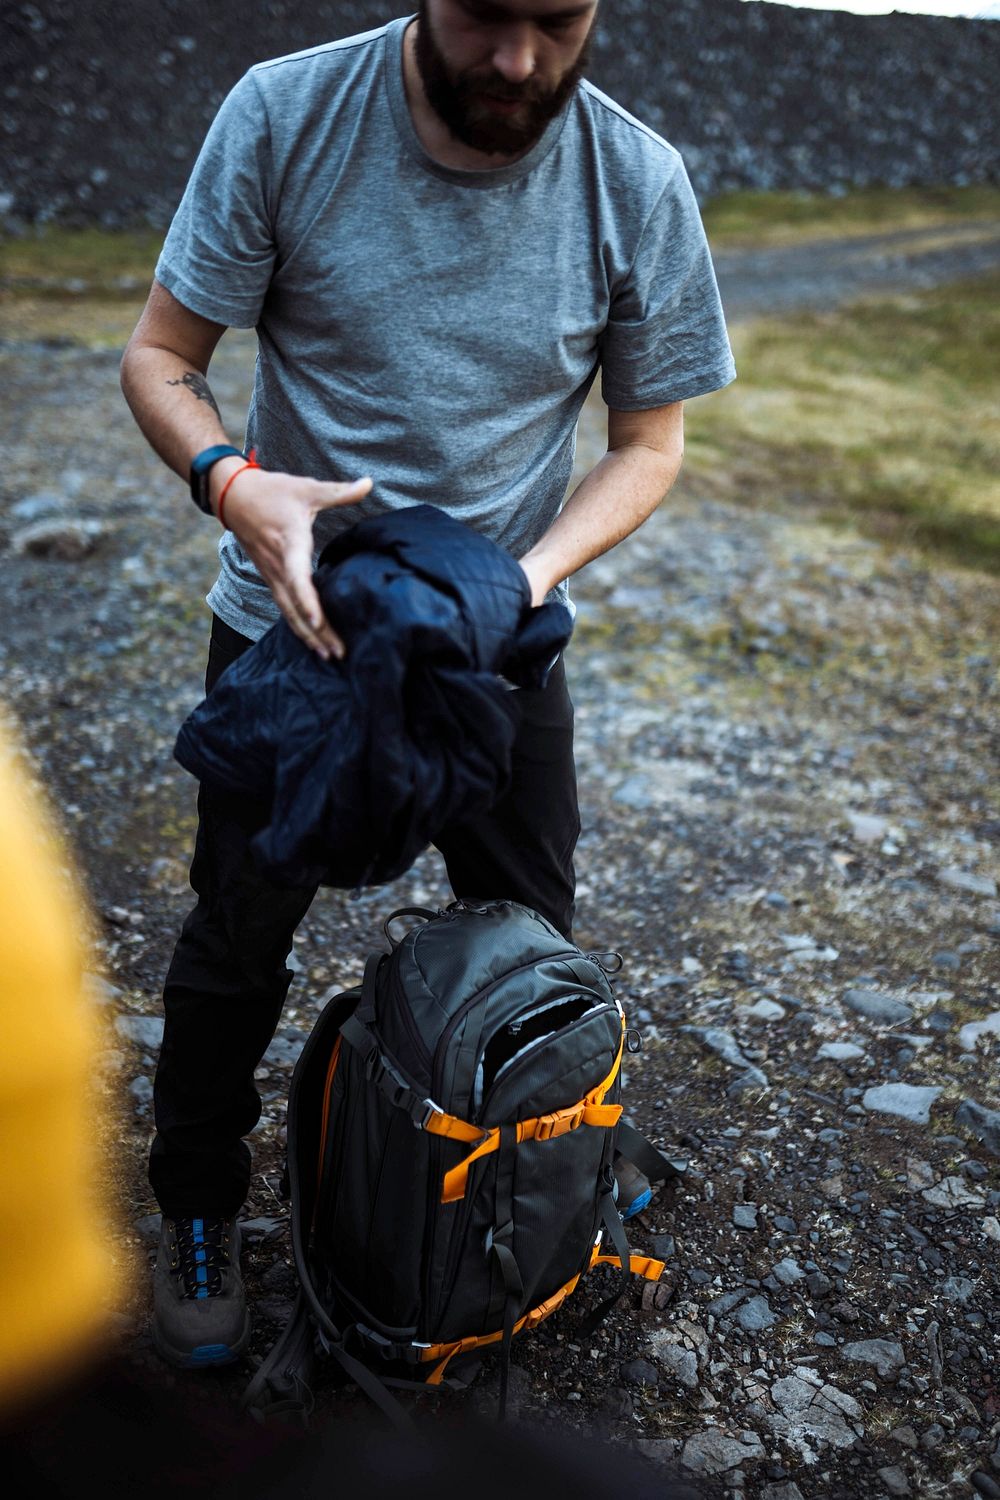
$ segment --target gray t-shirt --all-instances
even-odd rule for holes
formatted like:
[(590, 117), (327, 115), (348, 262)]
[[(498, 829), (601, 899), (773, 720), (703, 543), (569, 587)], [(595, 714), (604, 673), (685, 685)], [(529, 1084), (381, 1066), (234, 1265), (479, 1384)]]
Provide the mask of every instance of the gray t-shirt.
[[(695, 199), (677, 151), (586, 81), (528, 154), (512, 165), (474, 173), (439, 165), (421, 147), (406, 102), (402, 70), (403, 18), (380, 29), (255, 66), (231, 91), (209, 132), (157, 263), (156, 277), (186, 308), (221, 324), (257, 328), (259, 351), (246, 437), (264, 467), (333, 481), (371, 474), (374, 492), (358, 506), (326, 512), (314, 523), (317, 548), (361, 516), (424, 502), (442, 507), (521, 557), (551, 525), (563, 501), (573, 462), (577, 418), (600, 364), (604, 400), (614, 408), (638, 411), (720, 388), (735, 374), (711, 261)], [(257, 639), (278, 616), (276, 604), (232, 532), (220, 541), (221, 572), (207, 602), (228, 625)]]

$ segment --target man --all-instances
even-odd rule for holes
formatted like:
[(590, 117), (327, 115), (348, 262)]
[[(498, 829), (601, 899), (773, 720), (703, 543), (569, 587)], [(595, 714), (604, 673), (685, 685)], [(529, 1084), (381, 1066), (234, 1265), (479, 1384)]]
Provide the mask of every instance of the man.
[[(519, 558), (536, 603), (641, 524), (670, 489), (682, 459), (682, 401), (729, 382), (734, 372), (699, 212), (676, 151), (581, 79), (598, 0), (423, 0), (417, 18), (253, 68), (231, 93), (212, 127), (164, 247), (151, 296), (123, 360), (123, 389), (144, 434), (208, 512), (225, 511), (207, 683), (281, 615), (321, 658), (345, 651), (323, 614), (310, 576), (315, 549), (361, 516), (428, 500), (483, 531)], [(260, 1115), (252, 1072), (271, 1039), (285, 997), (291, 939), (315, 892), (269, 887), (254, 870), (239, 809), (204, 791), (191, 881), (199, 899), (180, 937), (165, 987), (166, 1031), (157, 1075), (151, 1179), (165, 1218), (156, 1278), (154, 1333), (162, 1354), (183, 1366), (227, 1361), (245, 1349), (250, 1330), (239, 1276), (237, 1215), (250, 1181), (246, 1135)], [(510, 790), (489, 815), (438, 839), (456, 895), (518, 898), (569, 933), (573, 914), (573, 852), (579, 827), (572, 753), (572, 712), (561, 661), (540, 692), (522, 692)], [(230, 447), (205, 376), (225, 325), (256, 326), (260, 353), (247, 435), (261, 468)], [(559, 510), (572, 467), (576, 419), (599, 364), (609, 413), (609, 451)]]

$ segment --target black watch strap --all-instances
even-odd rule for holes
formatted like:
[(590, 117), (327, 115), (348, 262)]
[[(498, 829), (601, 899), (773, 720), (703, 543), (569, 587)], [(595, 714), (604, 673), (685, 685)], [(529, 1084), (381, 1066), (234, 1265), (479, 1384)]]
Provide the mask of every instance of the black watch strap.
[(192, 499), (201, 511), (209, 515), (213, 514), (208, 492), (209, 476), (212, 466), (223, 458), (229, 456), (246, 457), (242, 450), (227, 444), (220, 444), (208, 448), (198, 453), (192, 461), (190, 469), (190, 488)]

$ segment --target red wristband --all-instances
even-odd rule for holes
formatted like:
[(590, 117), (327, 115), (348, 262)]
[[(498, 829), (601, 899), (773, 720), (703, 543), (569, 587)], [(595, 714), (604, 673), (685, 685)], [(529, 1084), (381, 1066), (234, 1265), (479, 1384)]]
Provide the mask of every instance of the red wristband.
[(245, 464), (233, 472), (226, 481), (220, 493), (217, 505), (217, 517), (223, 528), (227, 530), (224, 518), (224, 504), (227, 493), (235, 478), (248, 469), (258, 469), (262, 467), (256, 460), (256, 449), (251, 449)]

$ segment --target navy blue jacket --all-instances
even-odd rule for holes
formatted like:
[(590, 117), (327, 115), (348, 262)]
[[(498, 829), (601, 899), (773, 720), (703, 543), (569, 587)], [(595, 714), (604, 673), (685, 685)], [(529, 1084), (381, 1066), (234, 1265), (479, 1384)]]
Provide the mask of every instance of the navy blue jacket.
[(262, 826), (251, 842), (256, 859), (268, 878), (287, 885), (353, 887), (390, 881), (403, 873), (447, 824), (481, 814), (507, 787), (517, 714), (497, 673), (521, 687), (540, 688), (573, 630), (569, 609), (551, 602), (532, 609), (528, 582), (518, 563), (503, 549), (433, 506), (421, 505), (360, 522), (332, 542), (323, 553), (314, 579), (326, 614), (348, 649), (345, 662), (324, 662), (281, 621), (230, 666), (180, 730), (174, 752), (181, 764), (204, 782), (246, 801), (248, 816)]

